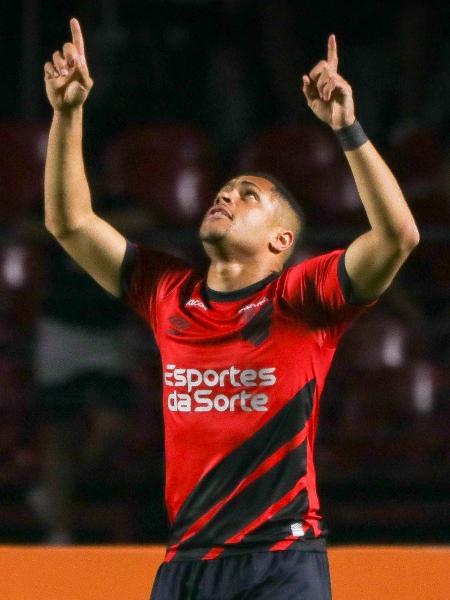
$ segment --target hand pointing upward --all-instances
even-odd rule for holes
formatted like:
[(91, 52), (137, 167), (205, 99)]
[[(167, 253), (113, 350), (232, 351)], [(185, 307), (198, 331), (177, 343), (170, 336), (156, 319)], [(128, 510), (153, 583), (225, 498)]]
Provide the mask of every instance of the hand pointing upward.
[(335, 130), (352, 124), (355, 120), (354, 105), (351, 86), (337, 73), (338, 61), (337, 45), (335, 35), (331, 34), (328, 39), (327, 60), (322, 60), (315, 65), (308, 75), (303, 75), (303, 92), (306, 98), (308, 105), (317, 117), (328, 124)]
[(52, 56), (52, 61), (44, 64), (44, 77), (47, 95), (51, 105), (55, 111), (69, 111), (82, 105), (86, 99), (93, 85), (93, 81), (90, 77), (86, 61), (83, 36), (78, 19), (72, 18), (70, 22), (72, 41), (64, 44), (61, 51), (55, 51)]

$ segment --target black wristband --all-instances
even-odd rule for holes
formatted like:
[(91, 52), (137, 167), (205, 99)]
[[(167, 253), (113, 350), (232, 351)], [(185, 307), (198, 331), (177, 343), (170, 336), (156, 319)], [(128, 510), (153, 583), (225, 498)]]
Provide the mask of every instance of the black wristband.
[(340, 144), (344, 151), (355, 150), (367, 141), (369, 140), (366, 134), (360, 124), (356, 119), (353, 124), (349, 126), (344, 127), (340, 129), (334, 130), (338, 140)]

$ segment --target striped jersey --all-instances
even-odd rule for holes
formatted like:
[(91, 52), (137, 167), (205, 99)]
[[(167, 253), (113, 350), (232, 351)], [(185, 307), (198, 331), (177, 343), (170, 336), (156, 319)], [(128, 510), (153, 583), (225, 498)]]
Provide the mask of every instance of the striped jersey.
[(344, 263), (345, 250), (337, 250), (305, 261), (237, 291), (219, 292), (208, 288), (205, 275), (179, 260), (151, 250), (140, 244), (128, 242), (122, 270), (122, 299), (140, 314), (153, 330), (162, 358), (166, 475), (165, 498), (171, 529), (165, 560), (208, 559), (251, 551), (306, 550), (326, 551), (326, 531), (320, 511), (314, 463), (314, 445), (318, 422), (320, 400), (331, 362), (340, 338), (352, 320), (375, 302), (361, 303), (354, 297)]

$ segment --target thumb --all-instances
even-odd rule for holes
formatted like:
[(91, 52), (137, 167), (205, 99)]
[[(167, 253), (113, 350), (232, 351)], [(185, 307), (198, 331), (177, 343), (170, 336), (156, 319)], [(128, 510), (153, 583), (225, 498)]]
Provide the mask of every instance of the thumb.
[(302, 90), (308, 102), (312, 101), (317, 95), (314, 92), (313, 85), (308, 75), (303, 75), (302, 78), (303, 85)]

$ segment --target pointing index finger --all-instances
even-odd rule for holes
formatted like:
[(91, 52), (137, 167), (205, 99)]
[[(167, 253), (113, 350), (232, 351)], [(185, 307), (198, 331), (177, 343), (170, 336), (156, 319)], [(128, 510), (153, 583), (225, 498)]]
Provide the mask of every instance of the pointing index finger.
[(337, 72), (338, 61), (337, 44), (335, 35), (331, 34), (328, 39), (327, 57), (327, 61)]
[(72, 39), (73, 43), (77, 50), (80, 57), (80, 61), (84, 66), (86, 64), (84, 47), (84, 42), (82, 33), (81, 28), (79, 22), (75, 17), (70, 20), (70, 24), (72, 35)]

